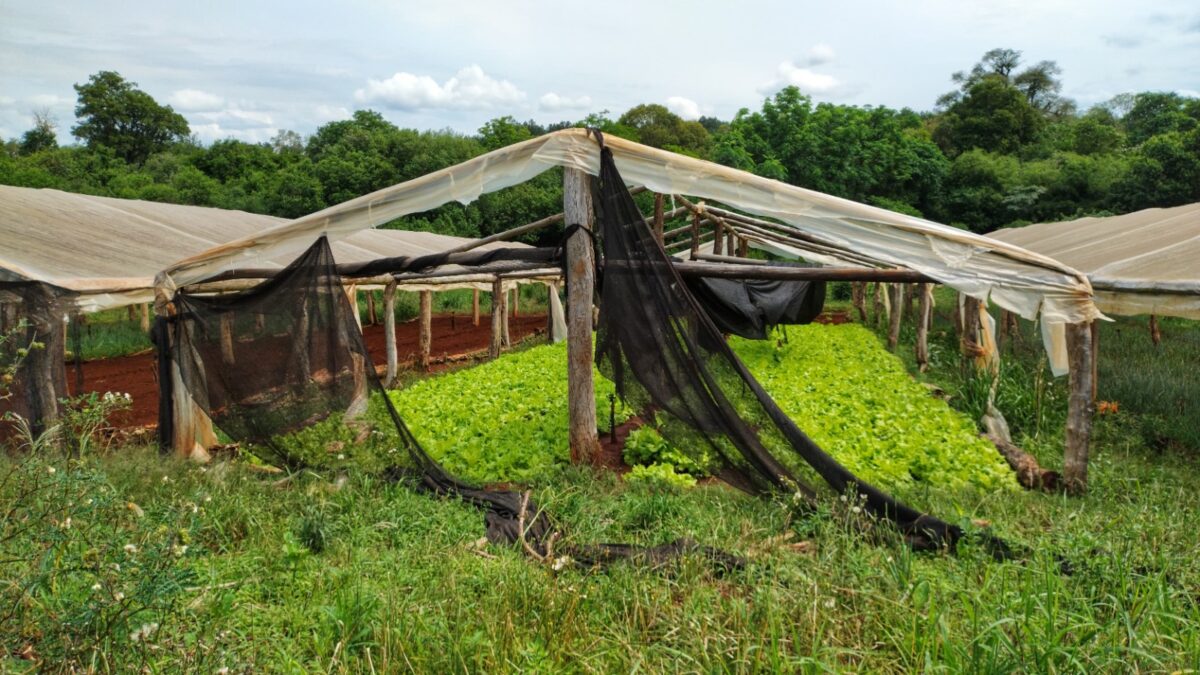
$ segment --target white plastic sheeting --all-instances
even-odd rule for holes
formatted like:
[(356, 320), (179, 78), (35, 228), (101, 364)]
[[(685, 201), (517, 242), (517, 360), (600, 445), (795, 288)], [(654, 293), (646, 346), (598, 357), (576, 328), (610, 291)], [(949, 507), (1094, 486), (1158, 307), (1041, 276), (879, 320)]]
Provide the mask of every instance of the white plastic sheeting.
[[(0, 281), (40, 281), (80, 293), (78, 304), (84, 312), (153, 301), (153, 279), (158, 272), (181, 258), (202, 252), (228, 241), (247, 237), (291, 222), (281, 218), (238, 211), (73, 194), (54, 190), (0, 186)], [(363, 230), (332, 243), (338, 263), (369, 262), (383, 257), (423, 255), (445, 251), (466, 243), (467, 239), (430, 233), (389, 230)], [(464, 275), (400, 284), (406, 290), (465, 288), (491, 289), (491, 277), (478, 278)], [(288, 254), (256, 258), (254, 267), (282, 267), (296, 256)], [(524, 246), (512, 243), (496, 243), (482, 248)], [(549, 268), (546, 275), (554, 279), (558, 271)]]
[(1095, 288), (1095, 302), (1103, 312), (1118, 315), (1154, 314), (1200, 319), (1200, 203), (1170, 208), (1154, 208), (1112, 217), (1090, 217), (1064, 222), (1039, 224), (996, 231), (989, 237), (1021, 246), (1056, 259), (1086, 273)]
[[(751, 214), (772, 218), (799, 230), (817, 235), (884, 265), (914, 269), (969, 296), (990, 301), (1025, 318), (1057, 322), (1087, 322), (1102, 316), (1092, 301), (1091, 286), (1084, 275), (1052, 259), (1005, 243), (939, 224), (815, 192), (701, 160), (610, 137), (606, 140), (624, 180), (660, 193), (690, 195), (730, 206)], [(469, 203), (483, 194), (521, 183), (555, 166), (572, 167), (597, 175), (599, 164), (597, 141), (584, 129), (567, 129), (503, 148), (446, 169), (384, 189), (205, 251), (170, 266), (157, 281), (164, 296), (179, 285), (196, 282), (236, 267), (297, 254), (323, 233), (335, 240), (406, 215), (423, 212), (453, 201)]]

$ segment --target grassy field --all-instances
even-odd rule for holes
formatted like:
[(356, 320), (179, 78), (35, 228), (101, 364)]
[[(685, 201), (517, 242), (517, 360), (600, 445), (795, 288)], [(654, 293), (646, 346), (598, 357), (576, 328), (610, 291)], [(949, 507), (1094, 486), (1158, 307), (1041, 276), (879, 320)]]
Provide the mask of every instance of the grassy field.
[[(1030, 551), (1020, 562), (997, 563), (969, 545), (955, 555), (913, 554), (878, 527), (864, 530), (853, 505), (831, 498), (822, 513), (801, 517), (782, 502), (751, 498), (717, 484), (667, 491), (626, 483), (612, 474), (556, 467), (531, 482), (535, 496), (575, 542), (665, 543), (682, 535), (748, 557), (747, 568), (723, 574), (702, 557), (688, 557), (658, 569), (623, 563), (601, 570), (543, 568), (515, 550), (484, 545), (481, 513), (451, 500), (436, 500), (360, 474), (343, 481), (308, 471), (283, 479), (234, 460), (198, 467), (135, 448), (71, 463), (44, 456), (0, 463), (0, 503), (13, 510), (0, 524), (0, 645), (7, 656), (0, 669), (20, 672), (34, 667), (19, 654), (41, 656), (47, 670), (88, 669), (117, 672), (555, 672), (1173, 672), (1200, 669), (1200, 563), (1194, 523), (1200, 518), (1199, 453), (1177, 411), (1196, 405), (1187, 352), (1151, 351), (1121, 380), (1117, 344), (1150, 341), (1133, 321), (1102, 328), (1101, 398), (1121, 401), (1119, 413), (1097, 417), (1090, 493), (1081, 498), (1008, 490), (949, 489), (923, 484), (900, 485), (897, 495), (969, 528), (985, 527)], [(999, 398), (1019, 441), (1051, 467), (1061, 463), (1063, 382), (1044, 376), (1031, 334), (1007, 353)], [(974, 416), (984, 386), (959, 365), (944, 318), (935, 328), (933, 370), (921, 378), (946, 390), (953, 405)], [(1168, 341), (1195, 340), (1200, 331), (1182, 322), (1163, 326)]]

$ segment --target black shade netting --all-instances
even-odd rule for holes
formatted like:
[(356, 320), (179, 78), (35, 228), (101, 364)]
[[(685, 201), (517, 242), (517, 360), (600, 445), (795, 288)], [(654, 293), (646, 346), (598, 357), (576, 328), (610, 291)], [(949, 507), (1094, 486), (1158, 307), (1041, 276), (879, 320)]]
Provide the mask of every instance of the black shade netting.
[(770, 280), (691, 277), (685, 280), (689, 290), (720, 332), (750, 339), (766, 339), (772, 327), (782, 325), (798, 325), (810, 323), (822, 312), (826, 295), (826, 283), (821, 281)]
[(619, 396), (635, 410), (652, 419), (667, 440), (731, 484), (753, 493), (788, 491), (810, 502), (816, 496), (805, 474), (815, 473), (837, 492), (857, 494), (871, 514), (893, 521), (915, 548), (951, 547), (963, 534), (959, 528), (911, 508), (859, 479), (815, 444), (775, 403), (724, 341), (721, 332), (694, 297), (644, 220), (617, 170), (609, 150), (602, 149), (597, 209), (598, 233), (604, 258), (596, 359), (600, 371), (614, 382)]
[[(488, 537), (492, 542), (513, 543), (523, 539), (536, 554), (545, 556), (556, 537), (549, 518), (517, 491), (478, 488), (452, 476), (421, 448), (399, 415), (377, 375), (326, 239), (322, 238), (304, 254), (276, 276), (246, 291), (220, 296), (175, 295), (176, 315), (169, 328), (161, 323), (155, 337), (160, 349), (167, 345), (186, 390), (222, 433), (268, 459), (292, 468), (345, 466), (357, 470), (374, 470), (390, 478), (411, 482), (419, 489), (457, 497), (484, 510)], [(685, 539), (664, 546), (644, 548), (615, 545), (558, 546), (555, 551), (583, 565), (632, 558), (658, 562), (687, 551), (700, 551), (724, 566), (740, 566), (740, 560)], [(172, 362), (160, 363), (166, 373)]]

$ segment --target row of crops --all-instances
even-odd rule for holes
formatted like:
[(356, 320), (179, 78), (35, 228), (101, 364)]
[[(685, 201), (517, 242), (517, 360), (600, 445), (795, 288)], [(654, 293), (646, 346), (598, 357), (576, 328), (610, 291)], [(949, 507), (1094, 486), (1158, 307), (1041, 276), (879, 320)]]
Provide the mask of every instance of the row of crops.
[[(819, 444), (860, 477), (890, 489), (914, 482), (989, 490), (1016, 486), (1011, 473), (990, 443), (979, 437), (972, 421), (929, 394), (925, 387), (910, 377), (899, 360), (883, 349), (875, 335), (857, 325), (828, 326), (816, 324), (788, 329), (788, 339), (763, 341), (733, 340), (732, 347), (783, 409)], [(549, 468), (568, 462), (566, 348), (561, 344), (532, 348), (474, 368), (424, 380), (392, 395), (396, 407), (427, 451), (453, 473), (480, 482), (537, 480)], [(704, 474), (703, 464), (692, 461), (694, 449), (673, 448), (650, 425), (632, 433), (624, 453), (627, 463), (645, 466), (633, 475)], [(609, 424), (611, 384), (596, 374), (597, 416), (603, 430)], [(619, 424), (633, 415), (617, 402), (615, 416)]]

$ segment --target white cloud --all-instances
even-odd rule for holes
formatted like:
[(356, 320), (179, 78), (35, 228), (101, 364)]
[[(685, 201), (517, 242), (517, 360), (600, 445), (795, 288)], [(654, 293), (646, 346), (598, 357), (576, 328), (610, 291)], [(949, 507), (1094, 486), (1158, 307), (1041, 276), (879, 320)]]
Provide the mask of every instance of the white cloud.
[(539, 108), (544, 111), (556, 111), (589, 108), (592, 104), (592, 99), (588, 95), (583, 95), (575, 97), (563, 96), (553, 92), (548, 92), (539, 98)]
[(39, 94), (28, 97), (28, 100), (32, 105), (42, 107), (53, 107), (67, 103), (68, 99), (52, 94)]
[(212, 111), (221, 109), (226, 101), (220, 96), (196, 89), (182, 89), (174, 92), (168, 99), (168, 103), (178, 110), (183, 111)]
[(268, 141), (280, 131), (274, 127), (236, 128), (224, 127), (219, 123), (214, 122), (191, 126), (191, 131), (205, 143), (232, 138), (250, 143), (262, 143)]
[(694, 101), (685, 97), (675, 96), (667, 97), (666, 106), (669, 110), (685, 120), (697, 120), (701, 115), (700, 106)]
[(833, 92), (841, 86), (841, 82), (835, 77), (831, 75), (817, 72), (806, 67), (799, 66), (790, 61), (779, 64), (776, 78), (759, 89), (760, 93), (769, 94), (787, 86), (797, 86), (804, 94), (823, 94)]
[(509, 81), (496, 79), (486, 74), (479, 65), (471, 65), (460, 70), (443, 84), (438, 84), (432, 77), (404, 72), (398, 72), (386, 80), (369, 79), (366, 87), (355, 91), (355, 99), (360, 103), (376, 103), (402, 110), (414, 110), (436, 108), (478, 109), (521, 102), (526, 98), (526, 94)]
[(348, 108), (339, 106), (331, 106), (322, 104), (317, 106), (314, 111), (314, 118), (317, 123), (322, 124), (329, 122), (348, 119), (353, 115)]
[(0, 96), (0, 107), (10, 107), (16, 104), (16, 99), (8, 96)]
[(832, 62), (835, 58), (835, 52), (828, 44), (817, 44), (809, 50), (807, 57), (804, 61), (805, 65), (812, 66), (822, 65)]
[(212, 123), (221, 124), (226, 127), (238, 129), (248, 129), (264, 127), (274, 127), (273, 117), (268, 113), (259, 111), (245, 110), (238, 107), (232, 107), (222, 110), (196, 113), (192, 116)]

